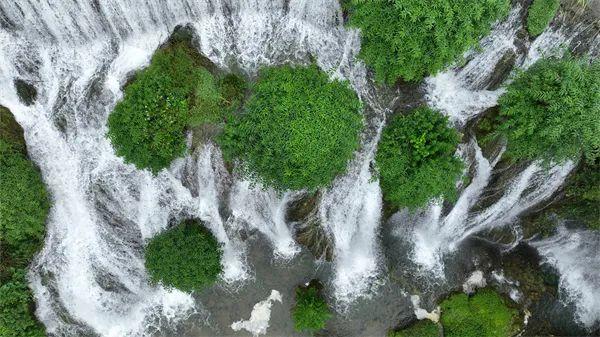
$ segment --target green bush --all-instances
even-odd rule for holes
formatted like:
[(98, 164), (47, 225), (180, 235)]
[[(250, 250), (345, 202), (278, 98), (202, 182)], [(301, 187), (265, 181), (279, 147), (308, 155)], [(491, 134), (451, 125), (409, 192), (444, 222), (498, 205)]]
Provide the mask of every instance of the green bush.
[(307, 287), (299, 286), (296, 290), (296, 302), (295, 306), (292, 310), (292, 315), (294, 322), (294, 326), (297, 331), (307, 331), (314, 332), (325, 328), (326, 322), (331, 318), (332, 314), (325, 300), (320, 293), (321, 287), (318, 282), (313, 281)]
[(404, 329), (396, 331), (390, 332), (387, 337), (439, 337), (439, 330), (438, 325), (429, 320), (420, 320), (415, 323)]
[(347, 6), (350, 14), (349, 25), (361, 28), (362, 42), (360, 57), (373, 68), (377, 81), (392, 84), (400, 77), (407, 81), (418, 81), (430, 74), (434, 74), (456, 60), (469, 48), (477, 45), (480, 38), (489, 33), (492, 23), (503, 16), (508, 12), (510, 0), (437, 0), (433, 1), (411, 0), (351, 0)]
[(591, 64), (586, 61), (567, 58), (563, 60), (551, 59), (541, 60), (524, 72), (520, 73), (508, 87), (506, 93), (499, 99), (501, 123), (498, 128), (498, 133), (508, 138), (507, 154), (518, 160), (529, 160), (542, 159), (545, 163), (562, 161), (584, 157), (588, 163), (594, 162), (600, 155), (600, 62), (596, 61)]
[(235, 116), (226, 126), (220, 140), (226, 160), (240, 159), (241, 172), (252, 180), (258, 181), (280, 190), (296, 190), (305, 188), (312, 190), (328, 185), (336, 175), (345, 171), (348, 162), (359, 145), (359, 134), (362, 126), (361, 103), (354, 92), (344, 82), (332, 81), (315, 64), (307, 67), (296, 67), (286, 66), (262, 69), (243, 114)]
[(531, 36), (536, 36), (540, 34), (544, 31), (555, 15), (560, 5), (560, 0), (534, 0), (528, 11), (527, 22), (527, 27), (528, 31)]
[(575, 219), (583, 222), (591, 229), (600, 230), (600, 159), (596, 159), (596, 162), (591, 164), (585, 163), (570, 177), (565, 188), (565, 200), (558, 205), (557, 212), (562, 218)]
[(32, 308), (33, 298), (28, 287), (25, 270), (13, 270), (12, 279), (0, 286), (0, 336), (5, 337), (37, 337), (45, 336), (45, 331), (42, 325), (36, 320)]
[(154, 173), (170, 165), (172, 160), (184, 154), (186, 148), (185, 129), (209, 122), (219, 122), (223, 117), (224, 100), (220, 92), (220, 85), (214, 77), (203, 65), (205, 62), (192, 47), (182, 42), (175, 42), (165, 48), (158, 50), (147, 68), (137, 73), (133, 81), (125, 88), (124, 99), (116, 105), (108, 120), (108, 135), (118, 155), (124, 157), (125, 161), (134, 164), (141, 169), (147, 168)]
[(204, 228), (199, 222), (187, 221), (158, 235), (151, 239), (145, 250), (145, 265), (148, 271), (152, 283), (161, 283), (168, 287), (174, 287), (187, 292), (201, 290), (215, 282), (222, 271), (221, 261), (222, 253), (222, 248), (213, 235)]
[(461, 174), (463, 167), (462, 161), (454, 156), (460, 138), (458, 134), (453, 128), (449, 127), (447, 118), (432, 109), (425, 107), (419, 107), (406, 116), (398, 115), (394, 116), (383, 131), (376, 156), (376, 164), (381, 187), (386, 201), (397, 207), (408, 207), (412, 209), (425, 205), (431, 198), (442, 197), (452, 199), (456, 196), (455, 185)]
[(0, 107), (0, 118), (1, 122), (0, 129), (0, 256), (2, 260), (1, 270), (9, 266), (26, 267), (32, 257), (41, 246), (45, 232), (45, 221), (49, 208), (49, 200), (39, 172), (27, 156), (21, 128), (16, 123), (9, 111)]
[(33, 312), (34, 305), (32, 295), (27, 285), (26, 274), (25, 270), (34, 254), (38, 251), (42, 244), (45, 231), (45, 221), (49, 208), (49, 203), (47, 194), (38, 170), (28, 158), (21, 128), (7, 109), (0, 107), (0, 337), (36, 337), (45, 335), (44, 329), (35, 319)]
[(478, 337), (482, 336), (491, 337), (508, 337), (513, 335), (516, 331), (516, 325), (518, 313), (517, 310), (509, 308), (495, 291), (488, 289), (484, 289), (479, 291), (476, 295), (470, 298), (464, 293), (456, 294), (445, 300), (441, 304), (442, 313), (441, 318), (445, 337)]

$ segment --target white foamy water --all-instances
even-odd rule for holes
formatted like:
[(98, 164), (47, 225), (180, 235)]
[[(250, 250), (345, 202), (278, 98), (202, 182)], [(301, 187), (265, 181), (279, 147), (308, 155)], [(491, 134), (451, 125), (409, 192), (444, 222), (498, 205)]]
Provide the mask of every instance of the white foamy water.
[(579, 321), (589, 327), (600, 325), (600, 237), (599, 231), (569, 230), (561, 226), (556, 236), (546, 239), (530, 243), (537, 248), (545, 261), (555, 267), (560, 274), (559, 293), (565, 303), (574, 303), (576, 309), (576, 315)]
[(269, 324), (271, 313), (271, 308), (274, 303), (282, 301), (282, 295), (276, 290), (272, 290), (270, 296), (266, 299), (255, 304), (248, 320), (240, 320), (231, 324), (231, 329), (238, 331), (243, 329), (249, 332), (254, 336), (257, 336), (266, 334)]
[[(199, 310), (189, 294), (150, 285), (144, 267), (142, 248), (147, 240), (180, 219), (194, 217), (201, 219), (224, 246), (223, 279), (227, 283), (243, 280), (249, 275), (244, 246), (237, 234), (241, 221), (249, 228), (259, 230), (272, 244), (275, 256), (290, 258), (299, 250), (285, 221), (284, 211), (291, 194), (280, 195), (252, 187), (227, 175), (218, 149), (209, 144), (201, 147), (195, 155), (176, 160), (170, 168), (155, 176), (126, 164), (115, 155), (109, 141), (105, 137), (107, 116), (122, 95), (121, 87), (132, 72), (148, 64), (151, 55), (177, 25), (191, 24), (196, 33), (195, 41), (206, 56), (224, 69), (233, 64), (252, 75), (260, 66), (292, 61), (308, 61), (309, 55), (334, 78), (347, 79), (363, 99), (368, 99), (364, 67), (354, 62), (360, 40), (357, 32), (344, 30), (338, 2), (334, 0), (272, 1), (221, 1), (199, 0), (149, 1), (111, 0), (99, 2), (45, 2), (19, 0), (0, 3), (0, 88), (0, 103), (12, 110), (24, 129), (29, 152), (40, 168), (53, 200), (44, 249), (35, 260), (30, 277), (38, 304), (37, 315), (52, 334), (70, 336), (92, 331), (103, 336), (138, 336), (175, 324)], [(371, 197), (378, 197), (378, 190), (363, 169), (373, 157), (359, 154), (351, 172), (361, 171), (361, 180), (366, 188), (352, 189), (350, 180), (327, 192), (344, 201), (367, 192), (360, 202), (347, 203), (355, 215), (360, 208), (372, 210), (347, 225), (348, 235), (339, 225), (333, 233), (340, 245), (337, 250), (336, 263), (339, 277), (353, 279), (357, 289), (340, 288), (340, 296), (363, 291), (358, 281), (371, 276), (376, 266), (374, 229), (379, 219), (369, 215), (379, 211)], [(29, 108), (19, 102), (13, 84), (16, 77), (33, 83), (39, 94), (35, 104)], [(344, 243), (347, 236), (363, 237), (356, 246)], [(233, 185), (230, 198), (223, 198), (228, 184)], [(374, 144), (360, 152), (373, 153)], [(350, 268), (358, 260), (360, 269)]]

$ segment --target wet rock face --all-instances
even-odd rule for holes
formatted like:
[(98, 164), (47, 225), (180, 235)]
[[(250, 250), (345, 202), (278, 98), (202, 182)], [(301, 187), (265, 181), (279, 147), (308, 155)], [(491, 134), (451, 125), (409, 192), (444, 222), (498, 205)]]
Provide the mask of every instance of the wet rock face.
[(33, 104), (37, 98), (37, 90), (32, 84), (20, 79), (14, 79), (14, 85), (20, 100), (26, 105), (29, 106)]
[(333, 244), (330, 238), (321, 225), (317, 216), (318, 206), (320, 194), (318, 193), (308, 194), (291, 202), (288, 206), (286, 217), (286, 222), (294, 224), (296, 228), (295, 235), (296, 241), (308, 248), (315, 258), (322, 258), (328, 261), (332, 261), (333, 255)]

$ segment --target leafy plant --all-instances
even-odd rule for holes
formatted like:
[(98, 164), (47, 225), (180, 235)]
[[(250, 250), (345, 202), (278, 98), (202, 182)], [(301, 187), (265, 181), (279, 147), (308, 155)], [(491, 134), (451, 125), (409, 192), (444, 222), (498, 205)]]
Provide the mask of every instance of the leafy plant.
[(454, 156), (460, 138), (457, 132), (449, 126), (447, 118), (427, 107), (419, 107), (406, 116), (398, 115), (393, 117), (384, 130), (381, 138), (376, 156), (376, 164), (381, 187), (383, 191), (385, 200), (397, 207), (408, 207), (412, 209), (423, 206), (432, 198), (438, 197), (455, 198), (455, 184), (461, 174), (463, 167), (462, 161)]
[(12, 278), (7, 282), (0, 285), (0, 336), (5, 337), (42, 337), (46, 335), (44, 328), (35, 318), (31, 310), (33, 301), (31, 293), (28, 287), (24, 269), (12, 270)]
[(436, 324), (429, 320), (420, 320), (415, 323), (404, 329), (396, 331), (390, 332), (387, 337), (439, 337), (439, 328)]
[(294, 322), (294, 326), (297, 331), (307, 331), (314, 332), (324, 328), (328, 319), (332, 316), (332, 314), (325, 300), (320, 293), (320, 284), (314, 281), (305, 287), (301, 286), (296, 289), (296, 304), (292, 311), (292, 315)]
[(527, 22), (527, 27), (528, 31), (531, 36), (538, 36), (544, 31), (555, 15), (560, 5), (560, 0), (534, 0), (530, 7), (528, 11)]
[(157, 51), (153, 58), (149, 67), (137, 73), (134, 80), (125, 88), (124, 99), (116, 105), (108, 120), (108, 135), (118, 155), (123, 157), (125, 161), (134, 164), (141, 169), (147, 168), (155, 174), (169, 165), (173, 159), (182, 155), (186, 150), (185, 129), (205, 123), (217, 123), (223, 118), (224, 99), (221, 94), (220, 84), (204, 66), (205, 62), (191, 46), (183, 42), (175, 42), (167, 47)]
[(444, 336), (449, 337), (478, 337), (482, 336), (491, 337), (507, 337), (512, 336), (515, 331), (515, 326), (517, 315), (517, 310), (509, 308), (498, 294), (492, 290), (488, 289), (484, 289), (479, 291), (476, 295), (470, 298), (464, 293), (456, 294), (445, 300), (441, 304), (442, 313), (441, 320), (444, 331)]
[(430, 74), (434, 74), (454, 61), (468, 49), (476, 45), (481, 37), (489, 33), (492, 23), (506, 15), (511, 2), (507, 0), (437, 0), (433, 1), (411, 0), (351, 0), (346, 6), (350, 14), (349, 24), (361, 29), (362, 41), (360, 56), (375, 72), (376, 80), (392, 85), (399, 77), (407, 81), (418, 81)]
[(361, 113), (362, 105), (357, 96), (347, 84), (336, 80), (332, 81), (315, 64), (307, 67), (298, 67), (286, 66), (262, 69), (243, 114), (234, 116), (226, 125), (223, 133), (219, 140), (226, 159), (231, 161), (239, 158), (241, 171), (245, 176), (280, 190), (316, 189), (328, 185), (336, 175), (345, 171), (348, 162), (359, 145), (359, 134), (363, 124)]
[(530, 160), (541, 159), (545, 162), (562, 162), (569, 159), (576, 159), (582, 156), (589, 163), (593, 163), (600, 155), (600, 62), (596, 61), (591, 64), (587, 61), (568, 58), (563, 60), (551, 59), (541, 60), (522, 73), (508, 86), (507, 91), (499, 100), (500, 116), (504, 119), (498, 128), (498, 133), (508, 139), (507, 152), (512, 158), (519, 160)]
[(38, 251), (43, 241), (45, 230), (44, 226), (49, 207), (48, 197), (39, 172), (32, 162), (28, 159), (22, 129), (16, 122), (8, 109), (0, 106), (0, 336), (7, 337), (36, 337), (45, 335), (44, 328), (35, 319), (33, 312), (33, 297), (27, 285), (26, 274), (25, 270), (34, 254)]
[(186, 292), (199, 291), (215, 282), (222, 271), (221, 261), (222, 253), (222, 248), (212, 234), (205, 229), (199, 222), (187, 221), (158, 235), (151, 239), (145, 250), (145, 266), (153, 283), (161, 283), (168, 287), (174, 287)]

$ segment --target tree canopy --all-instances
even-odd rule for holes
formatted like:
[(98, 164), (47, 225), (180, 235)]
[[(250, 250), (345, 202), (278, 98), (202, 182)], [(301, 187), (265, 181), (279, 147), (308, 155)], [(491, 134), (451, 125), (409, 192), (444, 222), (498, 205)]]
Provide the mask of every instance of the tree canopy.
[(360, 56), (375, 72), (376, 80), (393, 85), (399, 77), (407, 81), (418, 81), (427, 75), (434, 74), (453, 62), (469, 48), (477, 45), (480, 38), (489, 33), (492, 23), (509, 12), (510, 0), (389, 0), (349, 0), (347, 6), (350, 15), (349, 24), (361, 29), (362, 43)]
[(540, 159), (546, 162), (559, 162), (582, 157), (589, 163), (593, 163), (600, 155), (600, 62), (568, 58), (562, 59), (544, 59), (517, 75), (514, 81), (508, 85), (506, 93), (499, 100), (501, 122), (497, 131), (508, 139), (507, 154), (518, 160), (531, 160)]
[(391, 119), (383, 131), (376, 156), (376, 163), (379, 178), (385, 200), (396, 207), (404, 207), (415, 208), (423, 206), (431, 199), (437, 197), (453, 198), (456, 194), (455, 184), (461, 174), (463, 166), (462, 161), (454, 156), (460, 137), (454, 129), (448, 126), (448, 119), (438, 112), (426, 107), (415, 108), (407, 116), (397, 115)]
[(224, 132), (219, 141), (223, 149), (225, 158), (230, 161), (239, 160), (241, 172), (251, 179), (280, 190), (316, 189), (327, 185), (339, 174), (345, 172), (348, 162), (359, 147), (359, 135), (363, 124), (361, 112), (362, 105), (355, 92), (344, 82), (331, 79), (315, 65), (297, 67), (287, 66), (261, 69), (243, 114), (234, 116), (225, 126)]

